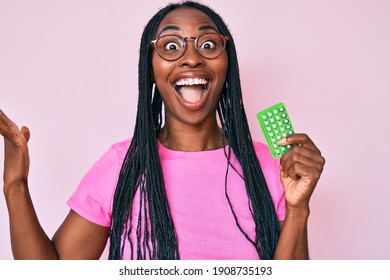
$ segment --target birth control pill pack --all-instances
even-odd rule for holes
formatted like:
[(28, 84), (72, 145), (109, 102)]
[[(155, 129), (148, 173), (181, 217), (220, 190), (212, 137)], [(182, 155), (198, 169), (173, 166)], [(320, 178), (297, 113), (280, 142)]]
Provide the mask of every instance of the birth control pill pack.
[(290, 134), (294, 134), (294, 130), (290, 119), (285, 106), (284, 103), (279, 103), (260, 112), (256, 115), (261, 128), (272, 155), (275, 158), (281, 157), (285, 153), (286, 153), (291, 146), (290, 145), (284, 146), (279, 145), (278, 141), (283, 138)]

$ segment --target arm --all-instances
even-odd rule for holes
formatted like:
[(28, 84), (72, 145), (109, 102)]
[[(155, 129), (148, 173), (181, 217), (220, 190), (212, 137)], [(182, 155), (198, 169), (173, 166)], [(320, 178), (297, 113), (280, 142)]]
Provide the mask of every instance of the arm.
[(74, 259), (78, 260), (85, 259), (99, 259), (105, 248), (109, 235), (110, 227), (104, 227), (93, 223), (85, 219), (72, 210), (71, 210), (63, 223), (54, 235), (52, 240), (57, 252), (59, 259)]
[(57, 255), (55, 249), (47, 236), (41, 227), (35, 212), (26, 183), (22, 183), (16, 184), (4, 184), (4, 192), (9, 214), (9, 218), (11, 238), (11, 245), (13, 254), (15, 259), (56, 259)]
[(51, 241), (42, 228), (35, 212), (28, 190), (27, 186), (13, 187), (7, 193), (6, 197), (10, 220), (11, 244), (13, 253), (15, 259), (99, 259), (105, 247), (109, 234), (109, 228), (100, 226), (89, 221), (83, 218), (71, 210), (63, 223), (57, 231)]
[(308, 136), (304, 134), (293, 134), (282, 140), (280, 144), (285, 145), (294, 145), (281, 159), (280, 163), (281, 175), (281, 181), (285, 191), (286, 197), (286, 216), (285, 221), (281, 223), (281, 231), (279, 239), (274, 255), (274, 259), (309, 259), (307, 233), (307, 225), (310, 212), (309, 204), (310, 198), (321, 175), (325, 162), (319, 150)]
[(281, 231), (277, 246), (274, 255), (274, 259), (286, 259), (305, 260), (309, 259), (308, 246), (307, 233), (307, 229), (308, 213), (306, 216), (304, 213), (295, 215), (291, 215), (286, 213), (286, 220), (280, 223)]
[(30, 196), (28, 186), (29, 161), (28, 145), (27, 145), (30, 135), (28, 128), (22, 127), (20, 131), (17, 126), (0, 110), (0, 133), (4, 138), (5, 157), (4, 162), (4, 176), (3, 174), (4, 185), (3, 189), (9, 214), (10, 223), (11, 245), (13, 253), (15, 259), (59, 259), (57, 258), (95, 259), (99, 258), (105, 246), (109, 232), (109, 228), (99, 226), (90, 222), (71, 211), (55, 235), (52, 242), (41, 227)]

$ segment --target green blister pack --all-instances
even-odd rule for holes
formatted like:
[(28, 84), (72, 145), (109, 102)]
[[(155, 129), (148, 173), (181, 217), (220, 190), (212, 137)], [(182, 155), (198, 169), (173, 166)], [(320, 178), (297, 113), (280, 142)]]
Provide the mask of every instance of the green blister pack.
[(279, 103), (259, 112), (256, 116), (264, 135), (266, 141), (273, 157), (278, 158), (288, 151), (291, 145), (283, 146), (279, 145), (278, 141), (283, 138), (290, 134), (294, 134), (294, 130), (289, 116), (284, 103)]

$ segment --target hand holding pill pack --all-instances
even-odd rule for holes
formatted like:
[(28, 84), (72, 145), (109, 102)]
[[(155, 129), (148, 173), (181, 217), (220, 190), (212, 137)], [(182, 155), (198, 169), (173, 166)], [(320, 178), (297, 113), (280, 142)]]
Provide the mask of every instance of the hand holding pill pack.
[(287, 152), (291, 145), (283, 146), (279, 145), (278, 142), (281, 139), (289, 135), (295, 133), (285, 106), (283, 103), (279, 103), (260, 112), (256, 115), (259, 123), (263, 132), (264, 136), (273, 157), (276, 158), (280, 157)]

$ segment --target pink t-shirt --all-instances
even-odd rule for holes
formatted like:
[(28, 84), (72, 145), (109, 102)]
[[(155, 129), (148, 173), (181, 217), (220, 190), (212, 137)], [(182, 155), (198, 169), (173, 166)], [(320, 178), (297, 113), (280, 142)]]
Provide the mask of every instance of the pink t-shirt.
[[(259, 259), (254, 246), (246, 239), (237, 226), (225, 195), (225, 179), (227, 162), (223, 148), (211, 151), (189, 152), (183, 152), (170, 150), (158, 143), (159, 152), (170, 209), (178, 238), (180, 259)], [(112, 201), (121, 166), (131, 140), (126, 140), (115, 144), (95, 163), (82, 180), (75, 192), (68, 201), (68, 205), (81, 216), (92, 222), (102, 226), (110, 227)], [(279, 161), (272, 158), (267, 147), (263, 143), (254, 142), (254, 146), (276, 209), (278, 220), (284, 220), (285, 210), (285, 198), (279, 175)], [(249, 207), (244, 180), (230, 167), (227, 183), (228, 194), (236, 215), (241, 226), (251, 239), (255, 240), (255, 225)], [(133, 229), (136, 229), (139, 209), (139, 195), (136, 194), (133, 209)], [(241, 175), (243, 170), (232, 152), (231, 163)], [(130, 258), (129, 246), (125, 247), (124, 258)], [(132, 243), (136, 244), (135, 233), (131, 233)]]

